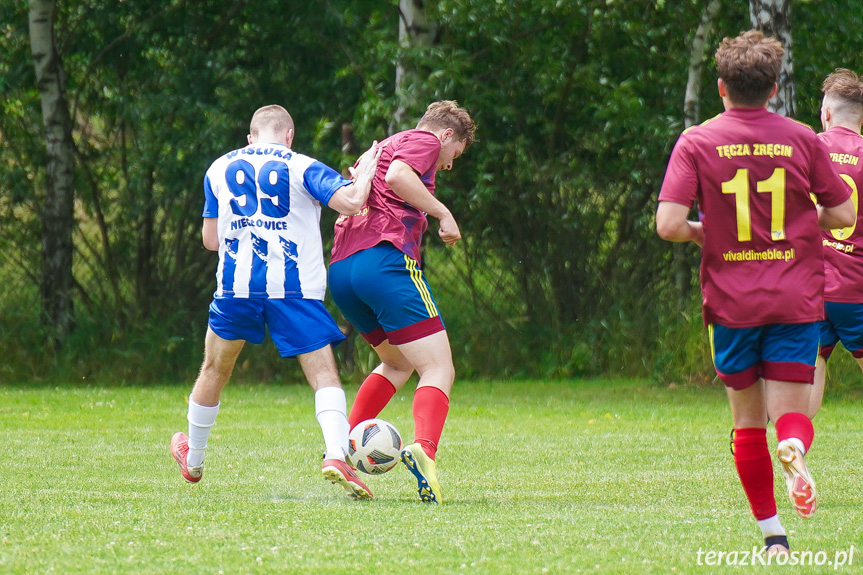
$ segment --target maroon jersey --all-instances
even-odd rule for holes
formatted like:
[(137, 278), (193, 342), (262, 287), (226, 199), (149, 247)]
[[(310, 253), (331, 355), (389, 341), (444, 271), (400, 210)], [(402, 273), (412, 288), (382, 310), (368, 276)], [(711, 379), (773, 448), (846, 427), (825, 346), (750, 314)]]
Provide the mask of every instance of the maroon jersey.
[(854, 131), (843, 127), (834, 127), (818, 136), (826, 145), (834, 169), (846, 182), (851, 188), (853, 202), (857, 211), (857, 221), (855, 225), (845, 228), (822, 231), (825, 263), (825, 300), (833, 302), (863, 303), (863, 225), (858, 198), (858, 191), (863, 184), (863, 137)]
[(419, 262), (421, 238), (428, 226), (426, 214), (403, 200), (386, 184), (385, 176), (393, 160), (400, 160), (415, 170), (430, 193), (434, 194), (436, 165), (442, 144), (432, 132), (414, 129), (398, 133), (384, 140), (380, 145), (382, 151), (366, 205), (356, 215), (339, 217), (336, 222), (331, 264), (355, 253), (386, 241), (392, 243), (398, 249)]
[(824, 207), (835, 207), (848, 199), (851, 190), (833, 171), (827, 151), (811, 128), (762, 108), (735, 108), (682, 133), (672, 153), (658, 200), (691, 206), (698, 200), (704, 232), (701, 271), (704, 320), (706, 324), (718, 323), (728, 327), (743, 328), (778, 323), (804, 323), (823, 319), (824, 264), (820, 230), (811, 192)]

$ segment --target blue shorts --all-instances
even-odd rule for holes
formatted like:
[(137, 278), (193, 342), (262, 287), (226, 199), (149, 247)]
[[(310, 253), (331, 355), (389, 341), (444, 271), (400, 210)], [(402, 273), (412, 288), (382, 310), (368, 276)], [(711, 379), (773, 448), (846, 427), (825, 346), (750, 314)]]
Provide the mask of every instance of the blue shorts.
[(709, 324), (710, 341), (716, 372), (726, 386), (736, 390), (746, 389), (760, 378), (790, 382), (813, 383), (814, 366), (818, 351), (818, 322), (797, 324), (773, 324), (750, 328), (730, 328), (717, 324)]
[(330, 344), (339, 345), (345, 338), (321, 301), (296, 298), (277, 299), (229, 298), (215, 298), (209, 306), (209, 325), (215, 334), (226, 340), (243, 340), (256, 344), (262, 343), (268, 327), (270, 336), (281, 356), (288, 358), (314, 351)]
[(825, 320), (819, 323), (820, 331), (820, 354), (825, 360), (829, 358), (836, 344), (841, 341), (844, 347), (856, 358), (863, 358), (863, 303), (825, 302)]
[(373, 347), (387, 340), (392, 344), (397, 345), (412, 342), (445, 329), (430, 289), (416, 261), (386, 241), (371, 248), (363, 250), (330, 265), (329, 272), (329, 288), (334, 301), (347, 319)]

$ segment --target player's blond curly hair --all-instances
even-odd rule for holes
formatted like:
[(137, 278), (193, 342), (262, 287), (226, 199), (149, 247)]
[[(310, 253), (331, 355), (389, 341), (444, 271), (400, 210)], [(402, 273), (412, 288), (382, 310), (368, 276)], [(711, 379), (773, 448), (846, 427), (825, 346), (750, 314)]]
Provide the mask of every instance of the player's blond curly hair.
[(465, 148), (474, 143), (476, 127), (468, 112), (463, 108), (458, 106), (457, 102), (452, 99), (434, 102), (428, 106), (425, 113), (417, 125), (417, 129), (429, 129), (433, 130), (452, 128), (458, 140), (465, 141)]
[(781, 44), (773, 37), (765, 37), (759, 30), (749, 30), (734, 38), (724, 38), (714, 56), (719, 76), (725, 83), (729, 98), (736, 104), (743, 106), (761, 106), (766, 102), (777, 80), (781, 67), (783, 55), (785, 51)]

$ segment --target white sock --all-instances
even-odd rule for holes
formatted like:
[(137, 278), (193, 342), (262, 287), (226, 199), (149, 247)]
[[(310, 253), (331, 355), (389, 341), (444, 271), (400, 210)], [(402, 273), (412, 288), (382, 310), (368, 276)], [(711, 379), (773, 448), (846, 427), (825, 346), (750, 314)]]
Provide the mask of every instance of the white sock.
[(787, 439), (788, 442), (792, 443), (795, 447), (799, 449), (801, 453), (806, 454), (806, 450), (803, 443), (800, 439), (792, 437)]
[(349, 429), (346, 412), (346, 397), (343, 389), (339, 387), (322, 387), (315, 392), (315, 409), (316, 417), (323, 433), (326, 450), (325, 459), (335, 459), (344, 460), (348, 450), (348, 439)]
[(215, 423), (220, 404), (213, 406), (203, 406), (194, 402), (190, 395), (189, 400), (188, 418), (189, 426), (188, 440), (189, 449), (187, 457), (187, 465), (190, 467), (196, 467), (202, 465), (209, 435), (212, 427)]
[(767, 519), (757, 521), (758, 525), (761, 529), (764, 538), (775, 536), (786, 535), (786, 532), (781, 524), (777, 514)]

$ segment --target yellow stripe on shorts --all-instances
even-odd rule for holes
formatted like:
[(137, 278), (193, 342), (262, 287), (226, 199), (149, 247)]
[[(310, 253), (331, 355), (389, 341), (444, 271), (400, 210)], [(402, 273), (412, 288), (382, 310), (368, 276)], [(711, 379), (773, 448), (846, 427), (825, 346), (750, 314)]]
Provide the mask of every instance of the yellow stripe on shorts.
[(407, 269), (410, 273), (411, 278), (423, 301), (430, 318), (437, 317), (439, 313), (435, 305), (427, 286), (422, 278), (422, 272), (417, 266), (417, 261), (404, 254)]
[(709, 342), (712, 360), (715, 367), (716, 363), (715, 354), (714, 331), (714, 325), (715, 324), (711, 323), (707, 326), (708, 328)]

